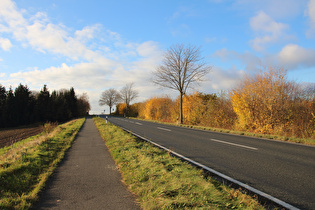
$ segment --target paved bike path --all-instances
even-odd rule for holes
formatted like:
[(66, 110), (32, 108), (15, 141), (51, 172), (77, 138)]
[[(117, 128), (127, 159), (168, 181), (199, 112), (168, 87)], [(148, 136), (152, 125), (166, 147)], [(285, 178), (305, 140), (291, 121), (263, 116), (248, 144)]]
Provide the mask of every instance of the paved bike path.
[(63, 162), (56, 170), (51, 180), (47, 183), (47, 187), (41, 195), (38, 203), (33, 209), (104, 209), (108, 210), (113, 209), (140, 209), (133, 195), (128, 191), (126, 187), (121, 181), (121, 176), (114, 162), (92, 119), (87, 119), (72, 146), (68, 151)]

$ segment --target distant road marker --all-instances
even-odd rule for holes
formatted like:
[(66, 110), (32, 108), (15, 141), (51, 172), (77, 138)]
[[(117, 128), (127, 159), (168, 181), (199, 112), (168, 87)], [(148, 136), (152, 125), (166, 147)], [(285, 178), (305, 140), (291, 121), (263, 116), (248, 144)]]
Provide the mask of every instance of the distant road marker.
[(239, 144), (232, 143), (224, 141), (213, 139), (209, 139), (212, 141), (213, 141), (217, 142), (231, 145), (245, 148), (253, 150), (258, 150), (258, 148), (251, 147)]
[(156, 128), (158, 129), (171, 132), (171, 130), (169, 129), (158, 127)]

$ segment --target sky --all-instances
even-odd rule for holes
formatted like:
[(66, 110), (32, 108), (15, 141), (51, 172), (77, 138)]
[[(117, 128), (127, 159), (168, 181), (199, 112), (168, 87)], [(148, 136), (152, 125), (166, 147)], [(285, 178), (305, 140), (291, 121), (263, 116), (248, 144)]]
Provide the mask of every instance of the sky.
[(301, 83), (315, 83), (315, 0), (161, 0), (157, 1), (149, 0), (91, 0), (87, 1), (77, 0), (0, 0), (0, 84), (8, 89), (17, 87), (20, 83), (27, 86), (32, 90), (40, 91), (46, 83), (49, 91), (73, 87), (77, 95), (88, 93), (91, 106), (91, 114), (109, 112), (108, 108), (97, 104), (102, 92), (110, 88), (120, 89), (127, 83), (134, 82), (134, 87), (140, 93), (137, 102), (156, 96), (168, 95), (175, 98), (178, 92), (167, 89), (162, 89), (151, 82), (152, 73), (163, 59), (163, 53), (170, 47), (177, 44), (191, 45), (199, 47), (205, 60), (212, 68), (204, 83), (191, 89), (190, 92), (199, 91), (207, 93), (216, 93), (232, 89), (245, 74), (253, 74), (270, 67), (286, 68), (288, 79)]

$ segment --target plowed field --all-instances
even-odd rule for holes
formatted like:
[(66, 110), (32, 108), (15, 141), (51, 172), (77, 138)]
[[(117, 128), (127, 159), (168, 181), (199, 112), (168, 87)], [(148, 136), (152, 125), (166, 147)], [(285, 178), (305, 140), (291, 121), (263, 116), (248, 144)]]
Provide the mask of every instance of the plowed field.
[(10, 129), (0, 130), (0, 148), (7, 146), (9, 146), (14, 143), (20, 141), (29, 137), (32, 136), (36, 135), (43, 131), (44, 127), (42, 126), (35, 126), (37, 127), (20, 128), (16, 128)]

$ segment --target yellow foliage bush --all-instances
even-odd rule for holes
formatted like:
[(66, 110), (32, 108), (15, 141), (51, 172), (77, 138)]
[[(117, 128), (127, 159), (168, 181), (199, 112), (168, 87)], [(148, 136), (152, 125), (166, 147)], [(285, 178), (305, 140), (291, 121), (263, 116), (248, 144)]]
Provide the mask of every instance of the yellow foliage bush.
[[(198, 125), (208, 126), (221, 128), (232, 129), (236, 118), (236, 115), (233, 110), (231, 104), (228, 99), (222, 97), (218, 97), (214, 94), (205, 94), (198, 92), (191, 94), (186, 94), (183, 99), (183, 110), (184, 122), (185, 124)], [(145, 119), (158, 120), (168, 122), (175, 122), (179, 114), (180, 99), (173, 100), (168, 97), (154, 97), (144, 102), (139, 108), (139, 117)]]
[(302, 96), (300, 87), (296, 83), (287, 81), (286, 76), (286, 71), (281, 68), (270, 68), (266, 71), (252, 76), (246, 76), (241, 80), (239, 85), (230, 92), (230, 96), (233, 108), (238, 118), (236, 125), (236, 128), (247, 131), (252, 131), (265, 134), (293, 135), (299, 137), (310, 137), (314, 136), (314, 131), (315, 127), (314, 120), (311, 116), (315, 109), (310, 104), (314, 103), (314, 96), (309, 99), (313, 101), (307, 101), (305, 97)]
[(116, 105), (116, 114), (120, 115), (124, 115), (126, 110), (126, 103), (120, 103)]
[(145, 119), (155, 120), (159, 120), (169, 122), (173, 122), (177, 119), (176, 118), (174, 110), (174, 102), (169, 97), (165, 96), (166, 97), (155, 97), (148, 100), (144, 102), (139, 110), (139, 117)]

